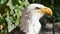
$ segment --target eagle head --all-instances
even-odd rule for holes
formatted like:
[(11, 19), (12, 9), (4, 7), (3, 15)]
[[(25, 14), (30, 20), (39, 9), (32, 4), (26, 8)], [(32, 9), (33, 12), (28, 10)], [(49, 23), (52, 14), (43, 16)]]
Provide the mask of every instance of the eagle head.
[(31, 4), (26, 8), (29, 8), (27, 9), (33, 12), (35, 12), (32, 10), (34, 10), (38, 11), (35, 13), (45, 14), (43, 15), (48, 14), (52, 16), (53, 12), (52, 12), (51, 8), (45, 6), (41, 4)]
[(42, 16), (46, 14), (50, 14), (52, 17), (52, 13), (53, 14), (51, 9), (50, 8), (45, 6), (41, 4), (31, 4), (27, 6), (22, 12), (21, 21), (20, 25), (21, 29), (19, 30), (23, 30), (23, 31), (27, 33), (25, 34), (38, 34), (41, 28), (41, 24), (40, 24), (39, 20)]

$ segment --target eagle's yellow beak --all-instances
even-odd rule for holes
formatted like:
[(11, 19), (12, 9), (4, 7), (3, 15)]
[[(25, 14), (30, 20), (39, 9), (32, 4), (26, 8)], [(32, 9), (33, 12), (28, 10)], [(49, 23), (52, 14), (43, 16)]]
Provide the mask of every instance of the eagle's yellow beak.
[(43, 7), (45, 8), (40, 9), (40, 12), (44, 14), (50, 14), (52, 16), (53, 13), (51, 9), (47, 7)]
[(52, 16), (53, 13), (51, 9), (47, 7), (45, 7), (41, 9), (42, 13), (46, 14), (50, 14)]

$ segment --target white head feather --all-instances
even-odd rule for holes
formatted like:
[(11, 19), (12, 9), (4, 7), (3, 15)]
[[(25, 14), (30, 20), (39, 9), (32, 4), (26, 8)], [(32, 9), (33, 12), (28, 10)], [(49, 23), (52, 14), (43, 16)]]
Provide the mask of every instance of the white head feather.
[(31, 4), (28, 6), (22, 11), (21, 22), (19, 26), (20, 27), (22, 28), (19, 30), (23, 30), (22, 31), (27, 33), (25, 34), (38, 34), (41, 28), (41, 23), (40, 25), (39, 19), (45, 14), (38, 13), (38, 12), (35, 8), (37, 7), (41, 9), (45, 7), (41, 4)]

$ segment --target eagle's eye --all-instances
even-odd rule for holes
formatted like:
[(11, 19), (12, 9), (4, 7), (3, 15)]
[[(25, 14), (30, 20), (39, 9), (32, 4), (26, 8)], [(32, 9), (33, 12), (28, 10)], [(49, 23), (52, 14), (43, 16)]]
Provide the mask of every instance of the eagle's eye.
[(34, 8), (37, 9), (41, 9), (38, 7)]

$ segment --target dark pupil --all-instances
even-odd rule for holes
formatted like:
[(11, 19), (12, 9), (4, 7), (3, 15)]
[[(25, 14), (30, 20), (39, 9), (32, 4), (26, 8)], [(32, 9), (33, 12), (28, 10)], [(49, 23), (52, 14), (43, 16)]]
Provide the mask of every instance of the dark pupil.
[(38, 7), (34, 8), (37, 9), (41, 9)]

